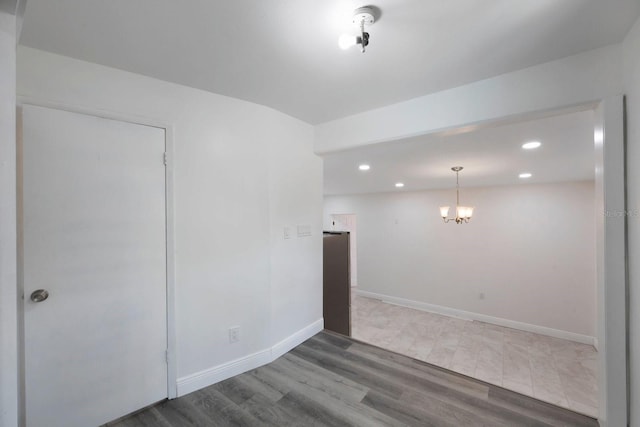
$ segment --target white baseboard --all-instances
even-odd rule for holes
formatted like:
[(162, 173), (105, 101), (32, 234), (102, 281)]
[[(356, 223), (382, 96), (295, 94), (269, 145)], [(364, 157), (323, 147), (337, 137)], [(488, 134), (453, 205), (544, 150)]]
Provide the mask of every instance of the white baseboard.
[(467, 320), (479, 321), (496, 325), (520, 330), (572, 341), (596, 346), (595, 337), (575, 333), (522, 322), (515, 321), (447, 307), (396, 297), (360, 290), (354, 290), (360, 296), (381, 300), (385, 302), (419, 310)]
[(271, 362), (314, 335), (323, 330), (324, 326), (324, 322), (322, 318), (300, 330), (269, 348), (193, 374), (177, 379), (177, 397), (181, 396), (219, 382), (234, 376), (262, 366)]
[(178, 397), (192, 392), (224, 380), (231, 377), (245, 372), (271, 362), (271, 350), (267, 349), (205, 370), (177, 379), (177, 393)]
[(316, 321), (279, 342), (271, 348), (271, 357), (272, 361), (276, 359), (300, 344), (324, 329), (324, 321), (322, 317)]

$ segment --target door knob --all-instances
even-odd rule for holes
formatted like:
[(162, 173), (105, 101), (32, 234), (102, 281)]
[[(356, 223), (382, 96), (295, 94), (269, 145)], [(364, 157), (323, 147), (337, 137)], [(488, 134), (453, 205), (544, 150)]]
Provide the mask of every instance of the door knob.
[(42, 289), (38, 289), (38, 290), (33, 291), (30, 296), (31, 301), (36, 302), (36, 303), (44, 301), (48, 298), (49, 294), (47, 290)]

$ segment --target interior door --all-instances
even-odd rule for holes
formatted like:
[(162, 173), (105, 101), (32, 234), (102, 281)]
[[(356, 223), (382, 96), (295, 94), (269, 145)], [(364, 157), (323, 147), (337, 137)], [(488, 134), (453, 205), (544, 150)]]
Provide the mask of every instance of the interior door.
[(164, 133), (162, 129), (47, 108), (25, 105), (23, 109), (23, 133), (20, 154), (22, 182), (22, 279), (24, 291), (25, 387), (26, 422), (29, 427), (78, 427), (97, 426), (167, 397), (166, 252)]

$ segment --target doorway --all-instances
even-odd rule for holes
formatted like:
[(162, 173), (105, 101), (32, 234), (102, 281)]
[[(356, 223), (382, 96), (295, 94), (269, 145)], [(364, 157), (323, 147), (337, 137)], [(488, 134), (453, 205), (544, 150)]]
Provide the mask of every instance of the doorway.
[[(610, 129), (607, 133), (600, 128), (596, 133), (596, 154), (602, 150), (602, 143), (606, 134), (605, 155), (596, 163), (594, 180), (593, 159), (590, 167), (591, 181), (605, 198), (596, 201), (596, 207), (584, 211), (591, 215), (600, 232), (608, 233), (610, 240), (600, 238), (597, 248), (599, 259), (595, 266), (595, 250), (589, 250), (587, 262), (597, 270), (598, 312), (581, 323), (589, 328), (585, 330), (544, 323), (548, 318), (542, 320), (513, 317), (488, 310), (488, 299), (504, 302), (503, 307), (514, 307), (519, 300), (529, 303), (529, 307), (546, 307), (541, 313), (546, 313), (551, 302), (560, 300), (546, 297), (540, 304), (531, 304), (533, 293), (543, 281), (535, 282), (521, 293), (528, 298), (521, 299), (492, 291), (492, 296), (487, 296), (485, 283), (478, 285), (476, 278), (485, 277), (481, 267), (493, 265), (491, 261), (477, 265), (479, 273), (469, 280), (450, 280), (453, 274), (461, 276), (468, 271), (459, 263), (449, 263), (448, 259), (465, 260), (483, 253), (483, 246), (474, 244), (484, 239), (463, 240), (483, 226), (482, 221), (490, 217), (497, 218), (501, 212), (489, 213), (491, 204), (484, 203), (483, 217), (475, 216), (469, 227), (459, 226), (449, 227), (438, 245), (427, 246), (424, 242), (434, 242), (442, 224), (436, 224), (438, 204), (447, 198), (447, 193), (436, 193), (438, 189), (418, 188), (419, 183), (439, 180), (439, 175), (428, 175), (431, 171), (442, 170), (444, 174), (452, 165), (465, 165), (465, 170), (486, 171), (488, 159), (485, 152), (473, 152), (481, 149), (477, 141), (470, 141), (469, 147), (464, 146), (464, 134), (472, 136), (473, 132), (460, 133), (459, 144), (447, 144), (448, 153), (453, 155), (430, 168), (420, 163), (422, 159), (438, 159), (433, 150), (450, 135), (437, 134), (407, 138), (406, 144), (394, 142), (394, 152), (384, 143), (354, 149), (337, 153), (343, 165), (357, 165), (361, 159), (366, 159), (378, 172), (375, 183), (381, 187), (374, 195), (372, 180), (360, 180), (368, 185), (357, 198), (354, 181), (343, 185), (351, 171), (346, 167), (329, 180), (325, 187), (329, 189), (331, 196), (325, 199), (325, 214), (338, 208), (358, 214), (361, 249), (360, 277), (358, 295), (388, 302), (394, 305), (369, 304), (371, 309), (362, 311), (375, 314), (369, 319), (378, 327), (388, 319), (381, 319), (382, 307), (387, 307), (393, 313), (399, 305), (467, 319), (462, 323), (455, 320), (447, 321), (455, 329), (471, 320), (489, 323), (507, 319), (516, 321), (495, 325), (515, 329), (522, 329), (526, 340), (533, 338), (529, 333), (537, 330), (544, 335), (588, 345), (593, 342), (599, 345), (599, 374), (593, 373), (597, 364), (591, 350), (585, 362), (589, 369), (589, 402), (600, 407), (600, 417), (610, 421), (619, 414), (624, 414), (626, 405), (626, 369), (623, 333), (615, 331), (625, 331), (624, 291), (625, 287), (624, 270), (624, 175), (621, 97), (601, 101), (600, 108), (595, 105), (568, 108), (562, 111), (538, 113), (532, 115), (533, 119), (542, 119), (556, 115), (591, 111), (597, 121)], [(409, 327), (405, 333), (397, 333), (384, 337), (397, 348), (408, 347), (417, 327)], [(554, 170), (565, 171), (579, 163), (573, 154), (557, 168), (552, 165), (532, 171), (548, 178), (548, 173)], [(592, 157), (594, 152), (594, 122), (592, 117), (582, 138)], [(400, 176), (400, 169), (388, 164), (389, 159), (408, 157), (411, 166), (402, 168), (408, 174)], [(512, 289), (531, 275), (515, 274), (516, 282), (505, 275), (505, 286), (500, 289)], [(428, 149), (433, 151), (415, 156), (412, 147), (420, 144), (423, 137), (429, 139)], [(575, 304), (575, 298), (568, 298), (573, 305), (555, 313), (587, 313), (584, 307)], [(570, 399), (579, 405), (586, 387), (571, 389)], [(596, 287), (595, 272), (589, 281), (594, 285), (582, 293), (595, 301)], [(508, 332), (510, 344), (519, 344), (520, 334), (498, 329), (497, 333), (504, 335)], [(389, 191), (395, 179), (402, 179), (406, 185), (392, 196)], [(480, 187), (489, 186), (480, 175), (472, 177), (468, 174), (466, 179)], [(511, 143), (516, 144), (512, 152), (518, 156), (525, 140), (511, 138)], [(458, 294), (445, 300), (444, 291), (457, 290), (457, 282), (465, 285)], [(414, 196), (406, 192), (434, 191), (431, 198)], [(440, 253), (452, 253), (440, 262), (432, 262), (426, 269), (426, 261), (436, 259)], [(529, 171), (508, 169), (508, 173), (517, 182), (519, 173)], [(582, 347), (565, 346), (569, 351), (583, 356)], [(571, 138), (559, 138), (562, 149), (566, 149)], [(444, 274), (436, 275), (437, 270), (446, 265), (453, 266)], [(476, 129), (496, 129), (500, 124), (495, 122)], [(524, 231), (531, 231), (530, 221), (522, 221)], [(549, 226), (547, 232), (567, 222), (560, 221)], [(556, 207), (566, 202), (565, 196), (557, 198)], [(554, 385), (563, 384), (563, 377), (554, 379)], [(517, 119), (507, 118), (505, 124), (518, 123)], [(536, 392), (534, 383), (534, 393), (540, 398), (547, 390)], [(350, 189), (343, 194), (335, 190), (341, 187)], [(450, 352), (447, 356), (451, 365), (455, 354)], [(501, 265), (490, 271), (507, 271)], [(570, 236), (564, 241), (576, 243), (576, 239)], [(485, 327), (488, 336), (497, 331)], [(590, 233), (596, 228), (592, 224), (585, 233)], [(595, 390), (596, 384), (601, 393), (599, 400)], [(518, 315), (522, 314), (528, 307), (523, 305)], [(513, 165), (517, 163), (503, 161), (502, 165)], [(527, 213), (527, 208), (512, 212)], [(464, 196), (471, 196), (473, 192), (469, 189)], [(556, 258), (566, 261), (566, 256), (561, 255)], [(329, 165), (326, 170), (339, 170)], [(424, 220), (424, 212), (432, 219)], [(565, 345), (561, 340), (552, 344)], [(606, 395), (615, 397), (607, 402)], [(426, 355), (415, 354), (421, 359)], [(441, 277), (438, 286), (433, 285)], [(557, 266), (553, 261), (547, 265)], [(526, 215), (518, 214), (521, 220)], [(523, 377), (518, 385), (525, 382)], [(439, 292), (429, 292), (433, 288)], [(566, 350), (558, 348), (558, 353)], [(603, 335), (607, 341), (603, 344)]]
[(168, 397), (168, 329), (167, 196), (165, 160), (166, 144), (165, 129), (26, 104), (22, 109), (22, 137), (19, 143), (20, 277), (24, 295), (24, 387), (26, 424), (30, 426), (70, 426), (99, 425)]

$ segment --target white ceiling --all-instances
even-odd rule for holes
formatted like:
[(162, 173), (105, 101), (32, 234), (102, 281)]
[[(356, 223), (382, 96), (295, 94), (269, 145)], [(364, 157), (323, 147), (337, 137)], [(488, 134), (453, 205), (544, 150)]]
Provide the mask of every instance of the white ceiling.
[[(324, 156), (324, 195), (350, 194), (449, 188), (455, 187), (455, 173), (450, 170), (452, 166), (463, 166), (464, 170), (460, 174), (461, 187), (509, 185), (587, 180), (594, 179), (595, 165), (593, 136), (594, 128), (593, 110), (588, 110), (522, 122), (506, 124), (465, 132), (453, 132), (416, 137), (400, 141), (388, 142), (330, 154)], [(534, 150), (522, 150), (522, 144), (534, 140), (540, 141), (543, 146)], [(359, 171), (358, 166), (363, 163), (371, 165), (371, 169), (365, 172)], [(533, 174), (531, 178), (524, 180), (517, 176), (525, 171)], [(402, 182), (406, 185), (401, 189), (394, 188), (395, 182)]]
[(382, 14), (370, 29), (371, 41), (367, 54), (360, 54), (356, 48), (344, 52), (337, 47), (338, 35), (353, 30), (350, 19), (353, 9), (363, 5), (363, 1), (335, 0), (27, 0), (21, 44), (162, 79), (266, 105), (313, 124), (319, 123), (574, 54), (621, 41), (640, 12), (639, 0), (455, 0), (374, 0)]

